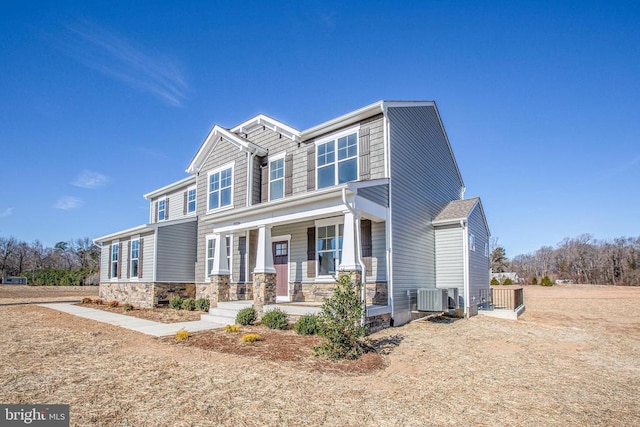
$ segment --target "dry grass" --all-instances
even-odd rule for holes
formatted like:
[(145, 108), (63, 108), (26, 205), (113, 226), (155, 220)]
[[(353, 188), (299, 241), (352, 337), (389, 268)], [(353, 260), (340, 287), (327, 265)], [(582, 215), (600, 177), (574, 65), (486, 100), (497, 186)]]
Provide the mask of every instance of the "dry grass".
[(17, 285), (0, 285), (0, 305), (30, 302), (65, 301), (70, 300), (80, 300), (84, 297), (97, 297), (99, 292), (99, 286), (39, 286)]
[[(640, 288), (575, 287), (525, 288), (526, 314), (517, 322), (480, 317), (447, 323), (421, 321), (375, 334), (386, 367), (368, 372), (345, 375), (342, 369), (312, 368), (313, 359), (305, 356), (298, 360), (274, 360), (268, 356), (278, 349), (259, 355), (199, 348), (191, 338), (184, 344), (176, 344), (35, 306), (0, 307), (0, 324), (4, 326), (0, 341), (0, 401), (10, 403), (36, 403), (51, 402), (71, 404), (71, 425), (185, 425), (353, 425), (570, 425), (638, 425), (640, 421)], [(269, 335), (263, 341), (250, 346), (269, 344)], [(238, 334), (226, 334), (238, 340)]]

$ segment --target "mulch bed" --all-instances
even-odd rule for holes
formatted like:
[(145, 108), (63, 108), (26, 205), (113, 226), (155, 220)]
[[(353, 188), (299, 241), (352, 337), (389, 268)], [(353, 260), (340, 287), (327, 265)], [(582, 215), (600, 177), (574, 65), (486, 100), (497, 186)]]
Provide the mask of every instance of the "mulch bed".
[(121, 314), (162, 323), (174, 323), (200, 320), (201, 316), (204, 312), (198, 311), (175, 310), (168, 307), (163, 307), (148, 309), (135, 308), (130, 311), (125, 311), (122, 306), (116, 307), (109, 307), (106, 305), (101, 305), (90, 303), (81, 303), (77, 305), (89, 308), (97, 309), (114, 313)]

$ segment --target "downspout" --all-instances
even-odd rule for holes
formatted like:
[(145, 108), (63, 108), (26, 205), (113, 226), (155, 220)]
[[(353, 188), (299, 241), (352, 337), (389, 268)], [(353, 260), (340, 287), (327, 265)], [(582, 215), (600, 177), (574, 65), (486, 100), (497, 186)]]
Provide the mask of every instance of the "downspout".
[(469, 280), (468, 276), (469, 262), (469, 240), (466, 221), (462, 220), (460, 222), (463, 234), (463, 279), (464, 287), (463, 291), (464, 299), (464, 313), (466, 318), (469, 318)]
[(342, 188), (342, 201), (346, 208), (353, 214), (356, 221), (355, 227), (357, 252), (357, 260), (361, 268), (361, 282), (362, 286), (361, 291), (361, 297), (363, 308), (361, 318), (361, 326), (364, 326), (366, 321), (366, 270), (364, 262), (361, 256), (361, 236), (360, 217), (354, 209), (348, 204), (346, 197), (346, 188)]

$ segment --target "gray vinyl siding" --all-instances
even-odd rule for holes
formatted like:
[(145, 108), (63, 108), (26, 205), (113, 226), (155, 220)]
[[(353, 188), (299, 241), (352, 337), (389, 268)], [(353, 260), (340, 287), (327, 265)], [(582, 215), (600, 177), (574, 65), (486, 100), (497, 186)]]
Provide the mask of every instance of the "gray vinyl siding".
[(384, 116), (380, 113), (379, 115), (372, 117), (361, 122), (361, 127), (369, 127), (370, 131), (370, 179), (385, 178), (385, 171), (384, 140)]
[(291, 235), (289, 251), (289, 281), (299, 283), (307, 280), (307, 228), (316, 226), (314, 221), (306, 221), (274, 227), (272, 229), (272, 236), (276, 237), (282, 235)]
[(457, 169), (445, 136), (442, 130), (434, 107), (420, 106), (418, 107), (393, 107), (388, 109), (388, 117), (390, 121), (390, 200), (392, 227), (392, 278), (394, 314), (394, 325), (400, 325), (410, 321), (410, 313), (415, 303), (417, 288), (436, 288), (435, 269), (435, 234), (431, 222), (440, 211), (451, 201), (459, 198), (462, 184), (457, 173)]
[(362, 197), (373, 202), (385, 207), (389, 207), (389, 188), (387, 184), (363, 188), (359, 189), (357, 194)]
[(480, 208), (476, 205), (468, 219), (468, 228), (469, 232), (474, 234), (475, 238), (475, 251), (469, 250), (469, 290), (470, 304), (475, 305), (479, 303), (481, 298), (481, 290), (487, 291), (490, 286), (490, 275), (489, 270), (490, 266), (489, 257), (485, 256), (485, 244), (489, 242), (489, 236), (488, 236)]
[(142, 239), (142, 277), (138, 280), (145, 281), (152, 281), (154, 276), (155, 262), (154, 251), (155, 253), (155, 234), (152, 233), (148, 234), (144, 234), (140, 235), (140, 239)]
[(101, 249), (100, 268), (100, 282), (108, 282), (109, 280), (110, 259), (109, 254), (110, 256), (110, 251), (111, 243), (102, 243)]
[(373, 279), (377, 282), (382, 282), (387, 281), (386, 256), (386, 222), (372, 222), (371, 235), (372, 233), (372, 272), (367, 274), (367, 278)]
[[(156, 282), (193, 282), (195, 278), (194, 266), (196, 257), (196, 240), (197, 223), (194, 221), (166, 226), (157, 228), (157, 244), (156, 259), (157, 263)], [(147, 256), (145, 251), (143, 267), (146, 267)]]
[[(168, 218), (167, 221), (171, 221), (195, 216), (196, 212), (187, 213), (185, 216), (184, 211), (184, 194), (188, 188), (193, 187), (195, 183), (192, 183), (187, 186), (185, 186), (159, 197), (153, 198), (150, 201), (150, 210), (149, 223), (154, 223), (156, 216), (156, 202), (165, 197), (169, 202)], [(198, 194), (196, 194), (196, 211), (197, 211), (199, 200)], [(157, 221), (161, 223), (165, 221)]]
[(436, 271), (436, 288), (458, 288), (462, 291), (464, 288), (464, 251), (463, 230), (460, 225), (438, 227), (435, 231)]

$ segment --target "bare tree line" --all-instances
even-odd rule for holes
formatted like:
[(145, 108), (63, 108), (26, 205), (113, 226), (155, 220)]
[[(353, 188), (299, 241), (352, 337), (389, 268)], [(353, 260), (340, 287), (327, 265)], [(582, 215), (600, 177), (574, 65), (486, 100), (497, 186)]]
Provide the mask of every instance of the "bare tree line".
[(20, 241), (13, 237), (0, 237), (0, 276), (15, 276), (30, 272), (41, 270), (85, 270), (94, 271), (98, 270), (100, 250), (90, 238), (73, 239), (66, 242), (58, 242), (53, 248), (44, 246), (41, 242), (37, 240), (31, 243)]
[(554, 248), (550, 246), (544, 246), (533, 253), (515, 256), (510, 263), (510, 268), (529, 283), (534, 277), (538, 279), (546, 275), (554, 279), (569, 280), (575, 283), (640, 286), (640, 237), (633, 238), (625, 237), (616, 238), (612, 240), (598, 240), (589, 234), (584, 234), (574, 238), (566, 238)]

